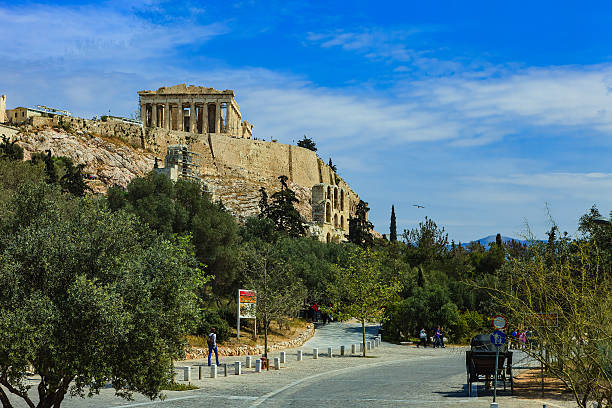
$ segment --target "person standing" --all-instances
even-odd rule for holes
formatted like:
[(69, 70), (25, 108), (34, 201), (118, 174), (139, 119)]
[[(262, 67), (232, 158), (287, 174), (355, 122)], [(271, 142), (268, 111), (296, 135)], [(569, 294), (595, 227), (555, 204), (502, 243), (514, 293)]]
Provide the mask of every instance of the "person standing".
[(214, 351), (216, 359), (216, 363), (217, 367), (219, 365), (218, 352), (216, 340), (216, 331), (214, 327), (212, 327), (207, 339), (208, 349), (208, 366), (212, 365), (211, 364), (211, 355), (213, 351)]
[(440, 347), (440, 326), (437, 326), (434, 337), (434, 348)]
[[(422, 348), (426, 348), (427, 338), (427, 333), (425, 329), (423, 328), (422, 328), (419, 335), (420, 337), (420, 344), (424, 347)], [(418, 343), (417, 346), (418, 348)]]
[(444, 343), (444, 328), (442, 327), (440, 327), (439, 334), (439, 343), (442, 348), (445, 348)]

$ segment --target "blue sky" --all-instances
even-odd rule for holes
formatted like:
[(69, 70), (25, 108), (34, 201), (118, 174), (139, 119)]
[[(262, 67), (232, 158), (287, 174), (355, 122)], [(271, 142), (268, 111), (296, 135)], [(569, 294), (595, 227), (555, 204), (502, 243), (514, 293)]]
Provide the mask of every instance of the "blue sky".
[(325, 162), (331, 157), (342, 175), (371, 206), (371, 219), (380, 233), (388, 233), (390, 206), (395, 204), (399, 230), (412, 228), (427, 215), (446, 228), (451, 239), (464, 242), (492, 234), (520, 237), (528, 226), (536, 238), (544, 238), (552, 219), (563, 230), (575, 235), (578, 218), (595, 203), (605, 214), (612, 209), (612, 94), (612, 7), (604, 2), (494, 2), (490, 1), (388, 2), (357, 1), (341, 2), (268, 1), (138, 2), (129, 0), (102, 2), (0, 2), (0, 93), (7, 93), (9, 107), (42, 104), (65, 108), (85, 117), (107, 113), (130, 116), (137, 108), (137, 91), (181, 83), (235, 89), (243, 117), (255, 125), (254, 136), (292, 144), (305, 134), (314, 139)]

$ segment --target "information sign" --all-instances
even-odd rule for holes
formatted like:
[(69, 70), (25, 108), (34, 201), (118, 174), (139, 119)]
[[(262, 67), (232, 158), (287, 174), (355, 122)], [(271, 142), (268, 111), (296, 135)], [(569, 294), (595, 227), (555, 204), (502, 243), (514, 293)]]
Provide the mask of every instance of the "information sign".
[(502, 346), (506, 341), (506, 335), (502, 332), (498, 330), (497, 330), (493, 332), (490, 337), (491, 343), (498, 347)]
[(256, 318), (256, 292), (254, 291), (239, 289), (239, 310), (240, 318)]

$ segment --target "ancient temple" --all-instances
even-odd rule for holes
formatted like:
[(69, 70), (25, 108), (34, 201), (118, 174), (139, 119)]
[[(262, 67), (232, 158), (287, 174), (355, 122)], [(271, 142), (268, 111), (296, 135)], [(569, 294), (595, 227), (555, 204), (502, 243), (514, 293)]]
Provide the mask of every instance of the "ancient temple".
[(169, 87), (162, 87), (155, 91), (139, 91), (141, 119), (145, 127), (156, 128), (202, 134), (219, 134), (234, 137), (251, 139), (253, 125), (246, 121), (243, 121), (238, 104), (235, 100), (233, 90), (218, 90), (211, 88), (181, 84)]

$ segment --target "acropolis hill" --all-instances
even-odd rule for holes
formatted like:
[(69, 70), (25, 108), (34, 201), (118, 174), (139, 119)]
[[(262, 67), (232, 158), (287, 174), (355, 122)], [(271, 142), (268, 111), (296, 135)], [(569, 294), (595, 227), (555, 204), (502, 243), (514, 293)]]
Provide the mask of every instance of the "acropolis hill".
[(54, 155), (68, 156), (78, 163), (85, 164), (85, 172), (97, 179), (91, 182), (96, 192), (103, 192), (112, 185), (126, 186), (132, 178), (144, 175), (153, 169), (155, 158), (163, 159), (171, 145), (186, 145), (193, 153), (199, 169), (199, 175), (209, 191), (240, 219), (259, 213), (260, 188), (264, 186), (270, 195), (281, 187), (277, 176), (287, 175), (289, 185), (299, 198), (298, 210), (312, 224), (310, 230), (322, 240), (342, 240), (348, 232), (348, 219), (354, 215), (356, 206), (360, 199), (353, 189), (311, 150), (291, 145), (253, 139), (253, 125), (243, 119), (239, 107), (234, 98), (234, 91), (192, 86), (183, 84), (151, 91), (139, 91), (142, 123), (111, 117), (89, 120), (32, 108), (18, 108), (6, 111), (9, 123), (18, 128), (0, 127), (0, 132), (16, 138), (25, 151), (27, 160), (32, 153), (50, 149)]

